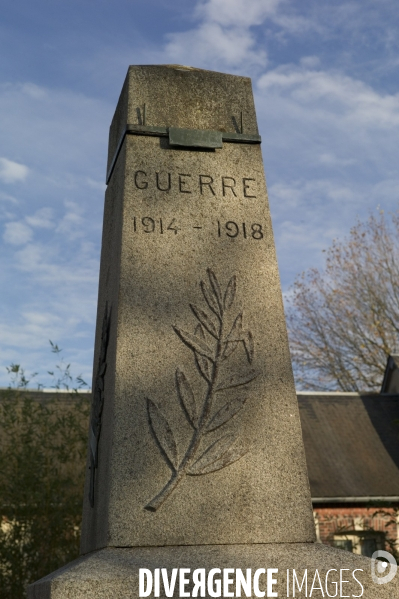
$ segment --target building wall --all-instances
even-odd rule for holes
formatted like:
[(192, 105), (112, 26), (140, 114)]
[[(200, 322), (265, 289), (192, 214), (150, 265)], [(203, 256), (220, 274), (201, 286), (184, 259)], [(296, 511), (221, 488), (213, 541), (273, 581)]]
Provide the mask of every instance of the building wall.
[(399, 506), (395, 507), (366, 507), (349, 505), (333, 506), (326, 506), (314, 505), (314, 516), (318, 541), (328, 545), (342, 548), (357, 553), (370, 556), (376, 549), (383, 549), (395, 554), (399, 554)]

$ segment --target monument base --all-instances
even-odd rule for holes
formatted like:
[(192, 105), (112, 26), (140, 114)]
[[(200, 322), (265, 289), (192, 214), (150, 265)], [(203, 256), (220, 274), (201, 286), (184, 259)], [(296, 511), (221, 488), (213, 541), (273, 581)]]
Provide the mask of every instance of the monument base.
[[(183, 574), (189, 581), (180, 596), (190, 597), (192, 586), (191, 576), (194, 569), (205, 568), (205, 578), (212, 568), (219, 568), (222, 572), (214, 577), (213, 588), (217, 579), (221, 580), (221, 591), (218, 596), (236, 596), (235, 569), (239, 568), (246, 577), (246, 568), (251, 568), (251, 582), (257, 569), (279, 569), (269, 575), (277, 581), (267, 590), (267, 573), (261, 573), (258, 577), (259, 590), (267, 597), (362, 597), (366, 599), (397, 599), (399, 595), (399, 576), (386, 584), (377, 584), (372, 578), (372, 569), (376, 564), (374, 560), (317, 543), (179, 546), (134, 548), (106, 548), (83, 556), (36, 582), (28, 587), (28, 599), (135, 599), (139, 597), (139, 569), (144, 568), (153, 572), (158, 568), (166, 568), (170, 581), (173, 568), (188, 568), (191, 572)], [(223, 584), (223, 569), (233, 569), (226, 575), (233, 581), (228, 588), (230, 595), (226, 594)], [(179, 597), (179, 580), (178, 574), (173, 597)], [(162, 581), (159, 596), (165, 597)], [(389, 570), (389, 564), (385, 574), (377, 574), (381, 579)], [(257, 595), (251, 583), (252, 596)], [(245, 597), (245, 592), (241, 588), (241, 596)], [(148, 597), (154, 597), (153, 591)], [(205, 596), (198, 592), (198, 597)], [(206, 590), (206, 597), (210, 596)]]

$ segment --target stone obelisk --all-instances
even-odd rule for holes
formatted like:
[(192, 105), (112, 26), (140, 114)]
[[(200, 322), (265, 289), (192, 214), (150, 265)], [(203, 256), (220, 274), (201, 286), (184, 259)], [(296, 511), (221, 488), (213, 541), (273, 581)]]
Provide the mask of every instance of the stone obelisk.
[[(30, 598), (138, 597), (138, 568), (276, 568), (282, 574), (274, 590), (286, 597), (286, 569), (364, 569), (365, 597), (375, 597), (370, 579), (370, 561), (316, 544), (305, 458), (290, 358), (255, 110), (250, 79), (175, 65), (129, 67), (110, 131), (94, 366), (93, 395), (83, 519), (81, 558), (30, 587)], [(378, 589), (380, 597), (390, 597), (391, 584)], [(360, 587), (353, 580), (344, 587), (356, 594)]]

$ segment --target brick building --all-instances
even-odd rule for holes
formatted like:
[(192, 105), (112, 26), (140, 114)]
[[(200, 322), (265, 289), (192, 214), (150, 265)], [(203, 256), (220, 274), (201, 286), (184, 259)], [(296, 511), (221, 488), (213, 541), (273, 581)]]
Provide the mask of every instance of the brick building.
[(399, 550), (399, 357), (393, 356), (389, 358), (380, 394), (340, 393), (320, 393), (298, 392), (298, 398), (317, 534), (321, 542), (369, 556), (377, 549)]

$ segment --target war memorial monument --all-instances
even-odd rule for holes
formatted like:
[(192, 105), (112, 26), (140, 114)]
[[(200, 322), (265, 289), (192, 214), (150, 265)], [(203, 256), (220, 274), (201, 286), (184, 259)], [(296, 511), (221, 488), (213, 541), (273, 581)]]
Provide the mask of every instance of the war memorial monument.
[(29, 599), (131, 599), (140, 597), (363, 597), (371, 599), (399, 598), (399, 576), (383, 585), (384, 570), (372, 560), (317, 543), (296, 397), (257, 124), (250, 79), (175, 65), (129, 67), (110, 131), (95, 348), (93, 390), (80, 558), (28, 587)]

